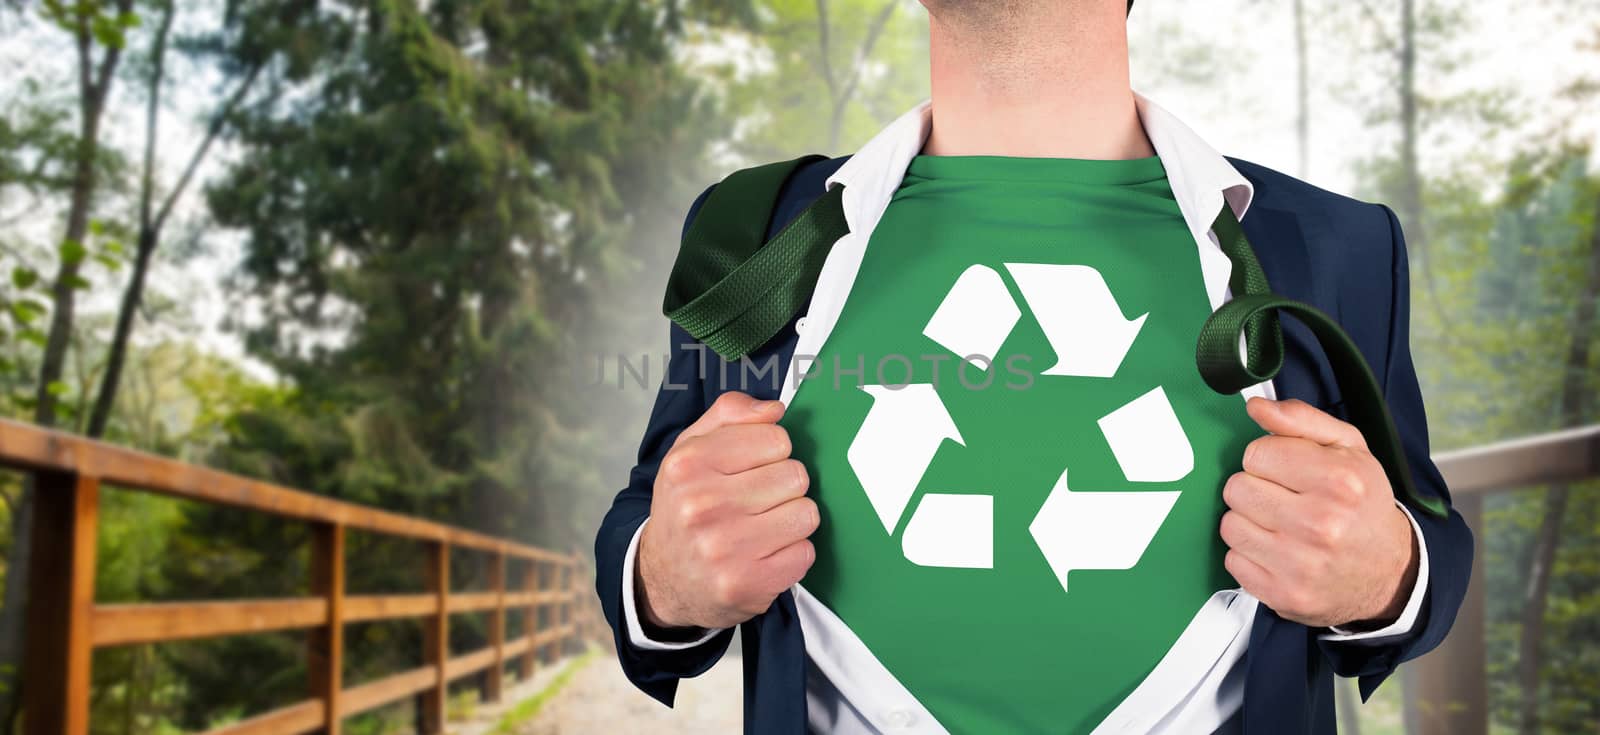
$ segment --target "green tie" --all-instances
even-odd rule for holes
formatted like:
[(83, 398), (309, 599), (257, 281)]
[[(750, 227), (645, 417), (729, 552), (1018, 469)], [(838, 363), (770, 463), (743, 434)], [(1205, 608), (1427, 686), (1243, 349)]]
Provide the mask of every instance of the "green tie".
[[(666, 316), (728, 361), (739, 359), (769, 341), (808, 301), (832, 245), (850, 231), (842, 207), (842, 185), (834, 185), (763, 246), (764, 233), (784, 183), (795, 170), (823, 156), (803, 157), (735, 172), (713, 189), (687, 232), (671, 275), (664, 306)], [(1211, 228), (1233, 266), (1229, 284), (1234, 298), (1215, 311), (1201, 328), (1195, 358), (1204, 382), (1221, 394), (1232, 394), (1275, 377), (1284, 361), (1284, 344), (1276, 311), (1286, 311), (1311, 329), (1330, 362), (1351, 423), (1360, 430), (1372, 454), (1381, 462), (1396, 496), (1416, 508), (1442, 518), (1450, 512), (1443, 499), (1419, 494), (1380, 386), (1355, 344), (1331, 317), (1307, 304), (1272, 294), (1264, 272), (1232, 209), (1225, 202)], [(1242, 361), (1237, 344), (1242, 333), (1247, 347)]]
[[(1440, 517), (1448, 516), (1448, 508), (1441, 498), (1421, 495), (1415, 485), (1394, 423), (1375, 377), (1353, 341), (1330, 316), (1310, 305), (1272, 294), (1264, 272), (1232, 209), (1225, 202), (1212, 227), (1221, 249), (1234, 266), (1229, 280), (1234, 298), (1217, 309), (1201, 327), (1195, 356), (1203, 380), (1218, 393), (1231, 394), (1274, 377), (1283, 366), (1284, 346), (1277, 310), (1289, 312), (1310, 329), (1329, 360), (1351, 423), (1360, 430), (1371, 452), (1382, 465), (1396, 495), (1415, 507)], [(1237, 343), (1242, 332), (1247, 347), (1242, 361)]]
[(769, 217), (786, 178), (802, 165), (825, 157), (807, 156), (736, 172), (713, 189), (687, 231), (670, 279), (663, 311), (667, 317), (728, 361), (739, 359), (763, 344), (787, 324), (808, 300), (833, 243), (849, 231), (842, 208), (842, 185), (834, 185), (763, 246)]

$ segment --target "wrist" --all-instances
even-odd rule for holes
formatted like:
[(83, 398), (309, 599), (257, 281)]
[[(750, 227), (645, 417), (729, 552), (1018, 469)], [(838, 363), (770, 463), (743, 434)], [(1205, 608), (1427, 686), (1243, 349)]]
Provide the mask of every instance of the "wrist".
[(648, 579), (658, 578), (649, 570), (651, 555), (647, 554), (649, 531), (648, 525), (641, 536), (634, 567), (634, 574), (631, 582), (634, 586), (634, 597), (640, 624), (652, 638), (666, 640), (676, 638), (702, 630), (686, 622), (679, 622), (665, 607), (663, 594), (652, 595)]
[(1355, 631), (1376, 630), (1391, 624), (1401, 616), (1417, 582), (1420, 560), (1420, 551), (1417, 538), (1403, 510), (1397, 504), (1393, 509), (1395, 524), (1399, 527), (1395, 535), (1400, 539), (1395, 545), (1405, 551), (1397, 556), (1391, 572), (1384, 577), (1391, 582), (1382, 586), (1369, 607), (1359, 619), (1340, 626)]

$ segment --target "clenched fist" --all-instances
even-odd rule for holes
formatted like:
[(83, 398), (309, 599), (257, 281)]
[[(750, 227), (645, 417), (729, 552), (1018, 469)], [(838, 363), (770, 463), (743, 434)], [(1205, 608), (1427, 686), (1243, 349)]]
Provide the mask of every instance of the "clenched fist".
[(1356, 428), (1298, 400), (1274, 401), (1254, 397), (1247, 402), (1247, 413), (1269, 434), (1247, 445), (1242, 471), (1231, 476), (1223, 488), (1223, 498), (1230, 509), (1221, 519), (1220, 534), (1229, 548), (1224, 564), (1240, 585), (1283, 617), (1313, 627), (1340, 626), (1381, 627), (1399, 616), (1417, 577), (1418, 552), (1410, 521), (1396, 503), (1385, 473)]
[(696, 422), (683, 430), (661, 462), (654, 485), (650, 517), (640, 538), (634, 584), (640, 611), (649, 624), (663, 628), (723, 628), (739, 624), (765, 611), (779, 594), (800, 580), (814, 561), (815, 551), (809, 539), (821, 519), (815, 502), (805, 496), (810, 482), (803, 464), (789, 457), (791, 446), (786, 430), (776, 425), (785, 409), (779, 401), (758, 401), (745, 394), (732, 392), (720, 396)]

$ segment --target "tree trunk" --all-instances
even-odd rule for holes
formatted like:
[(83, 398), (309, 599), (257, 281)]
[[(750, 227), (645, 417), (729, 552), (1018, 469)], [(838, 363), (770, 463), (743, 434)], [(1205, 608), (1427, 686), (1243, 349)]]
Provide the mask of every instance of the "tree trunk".
[(146, 130), (140, 189), (139, 227), (134, 265), (120, 305), (106, 365), (86, 429), (87, 436), (98, 438), (103, 436), (113, 407), (134, 319), (141, 300), (148, 266), (158, 241), (160, 224), (153, 218), (154, 168), (158, 147), (158, 114), (160, 106), (167, 41), (175, 13), (173, 2), (166, 2), (151, 48), (151, 69), (147, 89)]
[(265, 65), (259, 61), (249, 68), (235, 90), (214, 113), (205, 135), (192, 153), (178, 181), (152, 216), (153, 164), (156, 147), (156, 113), (164, 65), (165, 41), (173, 13), (170, 2), (153, 51), (154, 59), (148, 112), (145, 169), (141, 200), (141, 220), (133, 269), (122, 298), (104, 370), (86, 432), (88, 436), (99, 438), (103, 435), (114, 407), (135, 318), (140, 307), (149, 267), (154, 253), (159, 247), (164, 227), (176, 203), (183, 195), (193, 176), (229, 118), (248, 93)]
[[(1563, 484), (1550, 487), (1545, 494), (1543, 516), (1539, 532), (1528, 555), (1524, 603), (1522, 611), (1518, 658), (1518, 678), (1521, 689), (1519, 732), (1523, 735), (1535, 735), (1539, 732), (1540, 708), (1539, 688), (1542, 663), (1542, 644), (1550, 584), (1568, 502), (1569, 488)], [(1560, 422), (1563, 427), (1578, 426), (1585, 418), (1585, 384), (1590, 364), (1590, 343), (1594, 326), (1597, 298), (1600, 294), (1600, 220), (1597, 220), (1591, 233), (1590, 256), (1586, 282), (1575, 309), (1568, 355), (1565, 364), (1560, 402)], [(1600, 216), (1600, 198), (1596, 199), (1596, 213)]]
[(831, 155), (839, 147), (845, 112), (853, 100), (865, 65), (896, 7), (898, 0), (890, 0), (884, 4), (868, 27), (862, 42), (856, 50), (848, 72), (848, 79), (841, 81), (836, 78), (831, 61), (830, 24), (826, 0), (816, 0), (818, 15), (819, 65), (821, 75), (827, 87), (831, 105), (828, 133), (827, 152)]
[[(78, 67), (80, 124), (75, 156), (70, 201), (62, 241), (83, 245), (96, 188), (96, 162), (99, 156), (98, 136), (108, 94), (120, 59), (121, 48), (106, 47), (98, 64), (93, 59), (93, 40), (87, 15), (79, 14), (75, 30)], [(26, 604), (31, 553), (34, 482), (26, 477), (12, 516), (12, 551), (6, 560), (7, 570), (3, 599), (0, 603), (0, 726), (9, 731), (18, 718), (23, 682), (19, 676), (23, 637), (23, 617)], [(52, 288), (52, 313), (37, 385), (34, 423), (49, 427), (57, 423), (57, 394), (54, 388), (63, 375), (75, 314), (76, 284), (80, 277), (82, 258), (68, 258), (63, 251)], [(121, 13), (130, 11), (132, 0), (119, 0), (116, 10)]]
[(1296, 129), (1298, 144), (1299, 177), (1306, 178), (1309, 174), (1309, 93), (1307, 49), (1307, 42), (1305, 30), (1304, 0), (1293, 0), (1293, 16), (1297, 70), (1297, 106)]
[(1400, 200), (1397, 204), (1406, 228), (1406, 239), (1413, 251), (1420, 256), (1425, 252), (1427, 240), (1423, 219), (1422, 187), (1417, 150), (1418, 118), (1415, 74), (1416, 62), (1416, 38), (1414, 0), (1402, 0), (1401, 30), (1398, 53), (1400, 67), (1398, 88), (1401, 135), (1400, 148), (1401, 180)]

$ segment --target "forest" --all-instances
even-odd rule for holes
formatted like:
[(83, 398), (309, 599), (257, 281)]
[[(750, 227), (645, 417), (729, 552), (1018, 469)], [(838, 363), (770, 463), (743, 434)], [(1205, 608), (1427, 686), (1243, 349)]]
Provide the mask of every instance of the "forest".
[[(584, 548), (630, 466), (654, 389), (595, 379), (596, 362), (658, 366), (667, 333), (659, 304), (686, 208), (703, 189), (737, 167), (810, 153), (846, 155), (927, 93), (926, 11), (911, 0), (0, 0), (0, 250), (0, 415), (315, 492), (558, 549)], [(1212, 3), (1138, 3), (1129, 19), (1135, 87), (1183, 115), (1222, 151), (1394, 209), (1404, 226), (1412, 267), (1412, 338), (1437, 452), (1599, 422), (1596, 301), (1600, 296), (1600, 1), (1222, 0)], [(1486, 640), (1491, 731), (1523, 734), (1600, 732), (1600, 481), (1491, 493), (1478, 534), (1488, 598)], [(101, 603), (295, 595), (306, 579), (305, 526), (137, 493), (108, 492), (103, 499), (95, 596)], [(211, 728), (303, 697), (302, 644), (287, 633), (115, 648), (94, 654), (93, 733), (167, 733)], [(16, 728), (33, 487), (20, 473), (0, 473), (0, 731)], [(415, 547), (357, 534), (349, 541), (349, 585), (368, 592), (414, 590)], [(414, 665), (416, 626), (372, 623), (350, 627), (347, 678)], [(1399, 678), (1364, 705), (1340, 682), (1342, 731), (1401, 734), (1416, 726)], [(351, 733), (404, 732), (411, 722), (404, 704), (350, 720)], [(483, 640), (482, 625), (451, 626), (462, 644)]]

